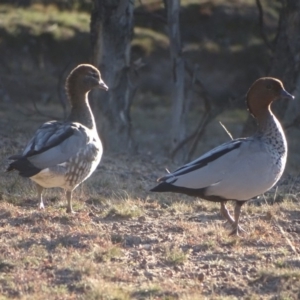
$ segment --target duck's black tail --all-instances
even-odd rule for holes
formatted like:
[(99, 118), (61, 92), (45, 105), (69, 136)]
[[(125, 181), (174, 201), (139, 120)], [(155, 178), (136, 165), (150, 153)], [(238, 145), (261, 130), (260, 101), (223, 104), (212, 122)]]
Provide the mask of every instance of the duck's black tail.
[(162, 182), (150, 190), (152, 192), (174, 192), (174, 186), (171, 184), (164, 182)]
[(25, 177), (31, 177), (35, 175), (41, 171), (42, 170), (38, 168), (33, 165), (26, 157), (16, 156), (11, 156), (13, 157), (9, 157), (9, 159), (16, 159), (12, 163), (11, 162), (6, 170), (7, 172), (15, 170), (18, 171), (20, 176)]

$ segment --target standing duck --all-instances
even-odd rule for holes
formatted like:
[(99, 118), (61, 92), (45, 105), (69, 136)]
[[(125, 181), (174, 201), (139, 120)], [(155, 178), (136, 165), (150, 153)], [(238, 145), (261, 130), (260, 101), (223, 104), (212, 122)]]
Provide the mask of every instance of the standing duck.
[[(270, 107), (273, 101), (281, 97), (291, 99), (295, 98), (285, 90), (281, 81), (270, 77), (257, 79), (250, 88), (247, 94), (247, 105), (250, 113), (256, 118), (258, 125), (258, 131), (251, 137), (235, 139), (215, 148), (193, 161), (181, 167), (174, 172), (166, 175), (158, 179), (159, 184), (150, 191), (157, 192), (170, 192), (181, 193), (202, 198), (209, 201), (220, 202), (221, 206), (221, 213), (232, 227), (231, 235), (238, 235), (242, 229), (239, 225), (239, 219), (242, 205), (250, 199), (267, 191), (274, 186), (281, 176), (285, 168), (287, 156), (287, 142), (282, 127), (272, 112)], [(226, 207), (226, 203), (229, 199), (236, 202), (233, 219)]]
[(100, 162), (103, 150), (101, 142), (98, 135), (93, 114), (89, 105), (88, 96), (89, 91), (95, 88), (105, 89), (107, 92), (108, 88), (102, 79), (99, 71), (91, 65), (87, 64), (81, 64), (71, 71), (66, 81), (66, 90), (71, 106), (71, 111), (67, 120), (63, 122), (57, 121), (50, 121), (45, 123), (37, 130), (21, 155), (15, 155), (8, 158), (14, 161), (7, 167), (7, 171), (17, 170), (21, 176), (28, 177), (36, 183), (40, 203), (39, 208), (44, 209), (43, 196), (43, 192), (45, 188), (59, 187), (65, 189), (67, 200), (67, 207), (66, 211), (69, 213), (73, 212), (72, 207), (72, 194), (73, 190), (93, 173)]

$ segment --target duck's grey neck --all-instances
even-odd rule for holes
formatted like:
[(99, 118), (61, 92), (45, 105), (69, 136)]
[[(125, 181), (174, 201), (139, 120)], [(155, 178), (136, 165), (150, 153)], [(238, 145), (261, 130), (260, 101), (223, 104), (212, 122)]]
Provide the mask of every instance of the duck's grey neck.
[(71, 112), (69, 116), (68, 121), (73, 122), (77, 122), (82, 124), (90, 129), (95, 129), (96, 127), (94, 117), (88, 101), (88, 93), (84, 94), (76, 93), (76, 97), (75, 95), (69, 95), (69, 99), (71, 103)]
[(258, 134), (260, 135), (269, 136), (273, 136), (273, 135), (278, 133), (281, 135), (283, 134), (283, 130), (280, 123), (277, 119), (275, 115), (272, 113), (270, 109), (267, 109), (262, 112), (256, 116), (258, 124)]

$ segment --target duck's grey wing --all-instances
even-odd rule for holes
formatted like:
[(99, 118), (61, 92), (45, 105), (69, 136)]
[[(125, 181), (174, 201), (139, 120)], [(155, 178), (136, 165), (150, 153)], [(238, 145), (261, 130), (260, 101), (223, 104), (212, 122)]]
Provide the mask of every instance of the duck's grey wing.
[(270, 155), (264, 148), (260, 141), (252, 138), (233, 140), (210, 151), (200, 158), (159, 179), (161, 183), (151, 191), (163, 192), (168, 191), (182, 193), (195, 196), (199, 196), (207, 200), (220, 201), (228, 199), (233, 200), (247, 200), (264, 192), (272, 187), (276, 182), (276, 171), (272, 170), (272, 165)]
[(73, 156), (83, 147), (89, 142), (89, 137), (87, 133), (87, 128), (77, 123), (63, 123), (56, 121), (52, 121), (43, 124), (36, 132), (31, 140), (30, 140), (25, 149), (20, 157), (12, 156), (11, 159), (16, 160), (8, 166), (8, 171), (15, 169), (19, 171), (22, 176), (30, 177), (38, 173), (40, 170), (54, 166), (65, 162)]
[(177, 170), (158, 179), (161, 183), (152, 189), (151, 191), (155, 191), (159, 192), (170, 191), (188, 194), (191, 195), (202, 195), (203, 190), (209, 186), (216, 184), (224, 178), (225, 174), (230, 168), (230, 164), (239, 156), (240, 148), (245, 142), (245, 139), (239, 139), (230, 141), (219, 146), (206, 153), (197, 159), (177, 169)]
[(220, 159), (225, 156), (232, 154), (231, 152), (238, 149), (244, 141), (244, 139), (238, 139), (236, 140), (230, 141), (219, 146), (215, 148), (201, 156), (197, 159), (179, 168), (173, 172), (162, 177), (158, 179), (158, 182), (165, 182), (172, 183), (176, 181), (180, 177), (186, 174), (192, 173), (198, 170), (200, 170), (209, 165), (211, 168), (212, 163)]

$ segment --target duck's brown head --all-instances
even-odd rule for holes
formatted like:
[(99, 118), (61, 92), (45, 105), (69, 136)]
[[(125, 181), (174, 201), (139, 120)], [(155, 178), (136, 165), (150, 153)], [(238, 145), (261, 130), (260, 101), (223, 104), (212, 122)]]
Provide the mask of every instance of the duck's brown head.
[(269, 110), (270, 104), (275, 100), (281, 98), (294, 99), (294, 97), (285, 90), (281, 81), (275, 78), (269, 77), (264, 77), (255, 81), (250, 88), (247, 94), (247, 105), (250, 113), (255, 117), (268, 110)]
[(72, 70), (67, 78), (66, 83), (66, 88), (67, 92), (71, 97), (75, 94), (85, 94), (94, 88), (98, 88), (103, 89), (107, 91), (108, 87), (104, 82), (101, 77), (99, 70), (93, 66), (89, 64), (81, 64)]

